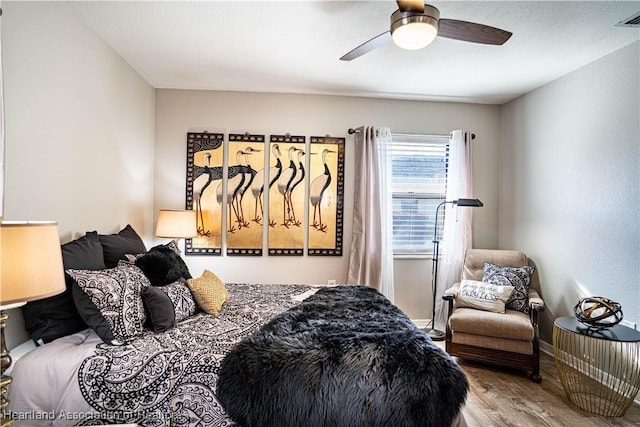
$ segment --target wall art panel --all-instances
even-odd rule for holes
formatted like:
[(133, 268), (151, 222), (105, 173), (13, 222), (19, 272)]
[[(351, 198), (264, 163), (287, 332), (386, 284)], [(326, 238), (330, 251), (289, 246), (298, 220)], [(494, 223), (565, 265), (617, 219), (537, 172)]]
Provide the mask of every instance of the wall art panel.
[[(264, 185), (265, 167), (265, 135), (243, 134), (229, 134), (227, 156), (228, 167), (225, 193), (226, 225), (226, 250), (228, 255), (262, 256), (263, 234), (262, 207), (262, 194)], [(222, 185), (219, 192), (221, 201), (223, 196)]]
[(308, 242), (308, 256), (342, 256), (343, 228), (344, 173), (345, 138), (321, 137), (310, 137), (309, 173), (310, 185), (308, 197), (309, 211)]
[(306, 137), (287, 135), (270, 135), (270, 153), (276, 158), (270, 160), (270, 164), (275, 164), (270, 169), (269, 183), (268, 238), (269, 255), (291, 255), (302, 256), (304, 252), (304, 226), (306, 183), (305, 151)]
[(186, 239), (186, 254), (197, 255), (221, 255), (222, 239), (222, 214), (220, 202), (216, 198), (216, 188), (222, 184), (223, 172), (223, 148), (224, 137), (223, 133), (209, 133), (205, 131), (201, 133), (187, 133), (186, 200), (186, 209), (192, 209), (196, 211), (198, 236), (191, 239)]

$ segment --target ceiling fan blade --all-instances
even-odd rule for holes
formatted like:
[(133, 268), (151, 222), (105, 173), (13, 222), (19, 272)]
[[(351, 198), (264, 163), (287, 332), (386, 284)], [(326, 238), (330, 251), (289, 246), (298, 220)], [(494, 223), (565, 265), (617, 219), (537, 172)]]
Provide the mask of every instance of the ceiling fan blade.
[(439, 22), (438, 36), (471, 42), (494, 45), (502, 45), (512, 36), (511, 32), (480, 24), (458, 20), (446, 19), (440, 19)]
[(405, 12), (423, 12), (425, 5), (424, 0), (397, 0), (396, 2), (398, 5), (400, 11)]
[(367, 41), (346, 54), (339, 59), (345, 61), (350, 61), (359, 57), (390, 41), (391, 39), (391, 35), (390, 31), (387, 31)]

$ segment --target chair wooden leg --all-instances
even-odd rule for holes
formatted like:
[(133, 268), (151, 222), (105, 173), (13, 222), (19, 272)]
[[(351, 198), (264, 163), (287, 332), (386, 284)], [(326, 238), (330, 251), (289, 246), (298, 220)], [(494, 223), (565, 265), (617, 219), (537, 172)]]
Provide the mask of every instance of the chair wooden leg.
[(447, 312), (445, 332), (445, 351), (450, 354), (450, 346), (452, 338), (452, 332), (450, 326), (449, 319), (452, 313), (453, 309), (453, 298), (447, 298), (443, 297), (447, 302)]
[(540, 383), (542, 379), (540, 373), (540, 351), (539, 336), (538, 315), (538, 311), (532, 309), (530, 314), (531, 314), (532, 323), (534, 330), (533, 346), (532, 365), (532, 371), (529, 377), (533, 382)]
[(533, 345), (532, 366), (532, 371), (529, 375), (529, 378), (536, 383), (540, 383), (542, 379), (540, 373), (540, 369), (539, 338), (537, 335), (537, 329), (536, 331), (536, 335), (534, 339)]

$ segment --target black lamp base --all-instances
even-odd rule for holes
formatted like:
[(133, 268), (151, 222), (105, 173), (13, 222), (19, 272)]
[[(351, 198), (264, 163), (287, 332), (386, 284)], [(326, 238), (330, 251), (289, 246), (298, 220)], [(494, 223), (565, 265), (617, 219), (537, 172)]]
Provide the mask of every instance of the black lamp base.
[(445, 332), (435, 329), (428, 329), (430, 330), (426, 330), (426, 332), (433, 341), (441, 341), (445, 340), (446, 335)]

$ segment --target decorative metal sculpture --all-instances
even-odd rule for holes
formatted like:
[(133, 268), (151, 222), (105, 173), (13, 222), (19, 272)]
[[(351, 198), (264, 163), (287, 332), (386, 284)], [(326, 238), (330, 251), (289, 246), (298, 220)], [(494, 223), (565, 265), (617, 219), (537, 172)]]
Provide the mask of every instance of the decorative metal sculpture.
[(574, 311), (577, 320), (592, 329), (602, 329), (611, 327), (617, 325), (623, 318), (623, 312), (619, 303), (603, 297), (588, 297), (579, 300), (575, 306)]

